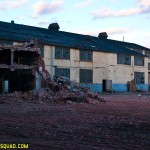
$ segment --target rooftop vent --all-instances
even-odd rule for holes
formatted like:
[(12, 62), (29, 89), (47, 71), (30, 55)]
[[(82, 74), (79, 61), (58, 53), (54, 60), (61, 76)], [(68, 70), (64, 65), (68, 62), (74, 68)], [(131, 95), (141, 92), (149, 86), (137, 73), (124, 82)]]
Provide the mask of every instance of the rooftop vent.
[(107, 39), (108, 36), (106, 32), (102, 32), (100, 33), (99, 33), (98, 37), (103, 39)]
[(58, 31), (60, 28), (58, 23), (51, 23), (48, 28), (49, 29), (54, 31)]
[(14, 24), (14, 20), (12, 20), (11, 23)]

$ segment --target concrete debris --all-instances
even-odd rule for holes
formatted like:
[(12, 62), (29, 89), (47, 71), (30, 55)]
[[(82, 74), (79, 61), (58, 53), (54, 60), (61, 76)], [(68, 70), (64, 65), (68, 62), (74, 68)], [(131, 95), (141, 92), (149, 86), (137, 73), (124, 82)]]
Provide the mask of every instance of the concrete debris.
[(92, 93), (91, 91), (85, 92), (83, 92), (83, 88), (80, 87), (80, 89), (78, 89), (78, 92), (71, 91), (71, 88), (69, 88), (69, 84), (67, 87), (64, 83), (64, 85), (60, 85), (58, 86), (56, 82), (54, 85), (55, 86), (57, 85), (60, 89), (55, 91), (55, 92), (48, 88), (42, 88), (38, 90), (33, 89), (35, 90), (24, 92), (20, 91), (16, 91), (12, 93), (2, 95), (0, 98), (0, 103), (8, 103), (19, 102), (17, 103), (24, 102), (40, 103), (44, 102), (51, 103), (68, 103), (66, 104), (73, 103), (93, 103), (101, 101), (101, 102), (105, 102), (104, 98), (100, 96), (100, 95), (96, 93)]

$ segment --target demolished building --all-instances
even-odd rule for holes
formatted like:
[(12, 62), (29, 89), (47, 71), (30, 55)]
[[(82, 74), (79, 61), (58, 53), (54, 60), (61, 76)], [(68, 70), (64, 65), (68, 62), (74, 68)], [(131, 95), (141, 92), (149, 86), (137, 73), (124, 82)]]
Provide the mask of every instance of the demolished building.
[[(150, 68), (147, 66), (150, 64), (150, 60), (148, 57), (150, 54), (150, 49), (137, 44), (131, 43), (112, 40), (108, 39), (107, 33), (100, 33), (97, 38), (89, 35), (85, 35), (59, 31), (59, 24), (50, 24), (48, 29), (30, 26), (18, 24), (14, 22), (8, 23), (4, 22), (0, 22), (0, 43), (12, 44), (13, 45), (18, 45), (31, 39), (37, 39), (40, 47), (41, 52), (45, 65), (46, 70), (48, 71), (51, 77), (56, 76), (62, 76), (68, 77), (71, 81), (75, 81), (84, 87), (89, 87), (93, 92), (118, 91), (120, 92), (129, 91), (133, 88), (133, 90), (148, 90), (148, 86), (150, 83)], [(36, 82), (37, 82), (36, 86), (40, 85), (40, 82), (37, 78)], [(135, 84), (130, 86), (129, 83)], [(15, 64), (18, 60), (17, 58)]]
[(37, 68), (40, 55), (40, 48), (38, 48), (36, 42), (34, 41), (30, 41), (32, 42), (18, 45), (12, 45), (0, 44), (0, 93), (5, 93), (17, 91), (27, 91), (38, 87), (40, 83), (38, 83), (38, 78), (35, 77), (38, 76)]

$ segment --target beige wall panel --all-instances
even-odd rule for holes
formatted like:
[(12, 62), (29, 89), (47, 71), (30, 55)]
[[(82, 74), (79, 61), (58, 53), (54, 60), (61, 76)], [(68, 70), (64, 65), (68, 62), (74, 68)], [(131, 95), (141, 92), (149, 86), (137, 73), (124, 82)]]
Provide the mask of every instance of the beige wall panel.
[(71, 68), (70, 73), (70, 80), (73, 81), (80, 83), (79, 82), (79, 69), (77, 68)]
[(108, 53), (100, 52), (93, 52), (93, 66), (95, 67), (99, 67), (104, 66), (102, 67), (106, 66), (107, 54)]
[(121, 84), (127, 84), (127, 82), (133, 80), (134, 76), (133, 78), (134, 74), (134, 72), (132, 67), (131, 66), (123, 65), (117, 65), (117, 66), (115, 70), (115, 74), (117, 74), (113, 77), (115, 77), (115, 81), (114, 79), (115, 83), (121, 83), (119, 84), (123, 83)]
[(107, 72), (106, 68), (96, 68), (98, 69), (93, 69), (93, 83), (102, 83), (102, 80), (107, 79)]

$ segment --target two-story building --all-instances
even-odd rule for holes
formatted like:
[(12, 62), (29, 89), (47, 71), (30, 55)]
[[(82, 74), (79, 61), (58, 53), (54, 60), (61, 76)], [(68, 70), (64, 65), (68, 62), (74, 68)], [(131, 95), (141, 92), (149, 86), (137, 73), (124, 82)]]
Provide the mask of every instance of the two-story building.
[(90, 87), (94, 92), (100, 92), (105, 91), (107, 87), (112, 87), (112, 90), (124, 92), (129, 90), (128, 83), (134, 79), (137, 90), (148, 90), (148, 84), (150, 84), (150, 61), (148, 58), (147, 54), (150, 55), (150, 49), (136, 44), (124, 42), (113, 40), (107, 39), (107, 33), (104, 32), (99, 34), (98, 37), (67, 32), (59, 31), (59, 25), (55, 23), (49, 25), (48, 29), (18, 24), (11, 22), (12, 23), (0, 22), (0, 43), (11, 44), (15, 45), (23, 42), (30, 41), (30, 39), (37, 39), (39, 43), (41, 50), (41, 54), (44, 60), (46, 68), (51, 75), (52, 76), (65, 76), (78, 83), (84, 86)]

